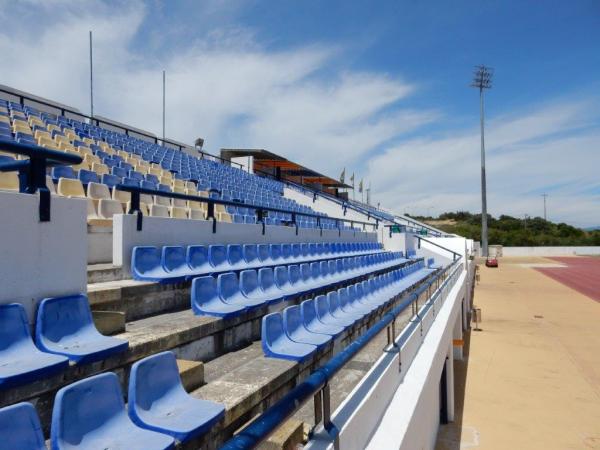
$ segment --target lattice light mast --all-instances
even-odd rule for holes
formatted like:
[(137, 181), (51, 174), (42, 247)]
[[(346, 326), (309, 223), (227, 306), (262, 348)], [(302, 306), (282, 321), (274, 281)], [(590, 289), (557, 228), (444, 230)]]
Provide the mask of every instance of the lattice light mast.
[(488, 238), (487, 215), (486, 179), (485, 158), (484, 129), (484, 90), (492, 87), (492, 79), (493, 69), (480, 64), (475, 68), (473, 81), (471, 87), (479, 88), (480, 96), (480, 120), (481, 142), (481, 184), (482, 206), (482, 213), (481, 217), (482, 223), (481, 238), (482, 256), (488, 257)]

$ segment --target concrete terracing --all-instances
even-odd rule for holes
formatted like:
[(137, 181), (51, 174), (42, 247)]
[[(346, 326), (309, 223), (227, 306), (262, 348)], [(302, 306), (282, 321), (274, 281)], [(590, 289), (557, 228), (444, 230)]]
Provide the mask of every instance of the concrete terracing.
[(482, 310), (481, 331), (472, 331), (465, 336), (466, 360), (454, 362), (456, 390), (456, 421), (440, 427), (437, 450), (448, 450), (473, 448), (490, 449), (600, 449), (600, 303), (541, 273), (535, 266), (558, 265), (556, 260), (544, 258), (501, 258), (499, 269), (480, 267), (481, 280), (475, 291), (474, 304)]

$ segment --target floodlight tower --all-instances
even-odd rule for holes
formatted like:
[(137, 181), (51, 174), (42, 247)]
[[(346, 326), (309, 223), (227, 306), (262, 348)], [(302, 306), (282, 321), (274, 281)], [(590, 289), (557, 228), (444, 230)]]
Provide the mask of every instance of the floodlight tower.
[(480, 64), (475, 68), (473, 81), (471, 87), (479, 88), (480, 96), (480, 119), (481, 141), (481, 184), (482, 206), (482, 227), (481, 234), (482, 256), (488, 257), (488, 238), (487, 215), (486, 177), (485, 162), (484, 127), (484, 89), (490, 89), (492, 86), (491, 80), (492, 80), (493, 69)]

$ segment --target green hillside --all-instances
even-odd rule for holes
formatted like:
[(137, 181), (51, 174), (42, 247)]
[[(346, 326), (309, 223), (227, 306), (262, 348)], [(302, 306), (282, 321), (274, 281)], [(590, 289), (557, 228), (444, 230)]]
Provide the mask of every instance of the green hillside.
[[(600, 230), (592, 230), (588, 231), (563, 223), (554, 223), (539, 217), (523, 219), (502, 215), (498, 219), (488, 214), (489, 245), (516, 246), (600, 246)], [(473, 214), (466, 211), (443, 213), (438, 217), (413, 217), (416, 219), (429, 224), (447, 232), (461, 235), (479, 241), (481, 236), (481, 214)]]

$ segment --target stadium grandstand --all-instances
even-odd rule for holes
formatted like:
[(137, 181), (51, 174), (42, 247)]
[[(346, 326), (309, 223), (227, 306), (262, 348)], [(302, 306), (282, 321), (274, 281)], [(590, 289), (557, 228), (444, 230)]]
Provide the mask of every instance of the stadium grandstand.
[[(4, 86), (0, 90), (0, 193), (2, 250), (0, 304), (0, 448), (8, 450), (85, 449), (257, 448), (283, 435), (288, 445), (304, 444), (308, 448), (365, 448), (385, 413), (386, 404), (400, 384), (414, 394), (406, 408), (416, 414), (435, 413), (427, 423), (405, 423), (403, 448), (411, 448), (413, 435), (435, 436), (439, 424), (453, 415), (451, 361), (462, 356), (461, 338), (469, 325), (474, 274), (472, 241), (442, 232), (421, 222), (336, 195), (345, 185), (267, 151), (224, 150), (219, 156), (101, 117), (89, 117), (74, 108)], [(337, 375), (354, 363), (362, 375), (347, 385)], [(258, 164), (243, 164), (251, 156)]]

